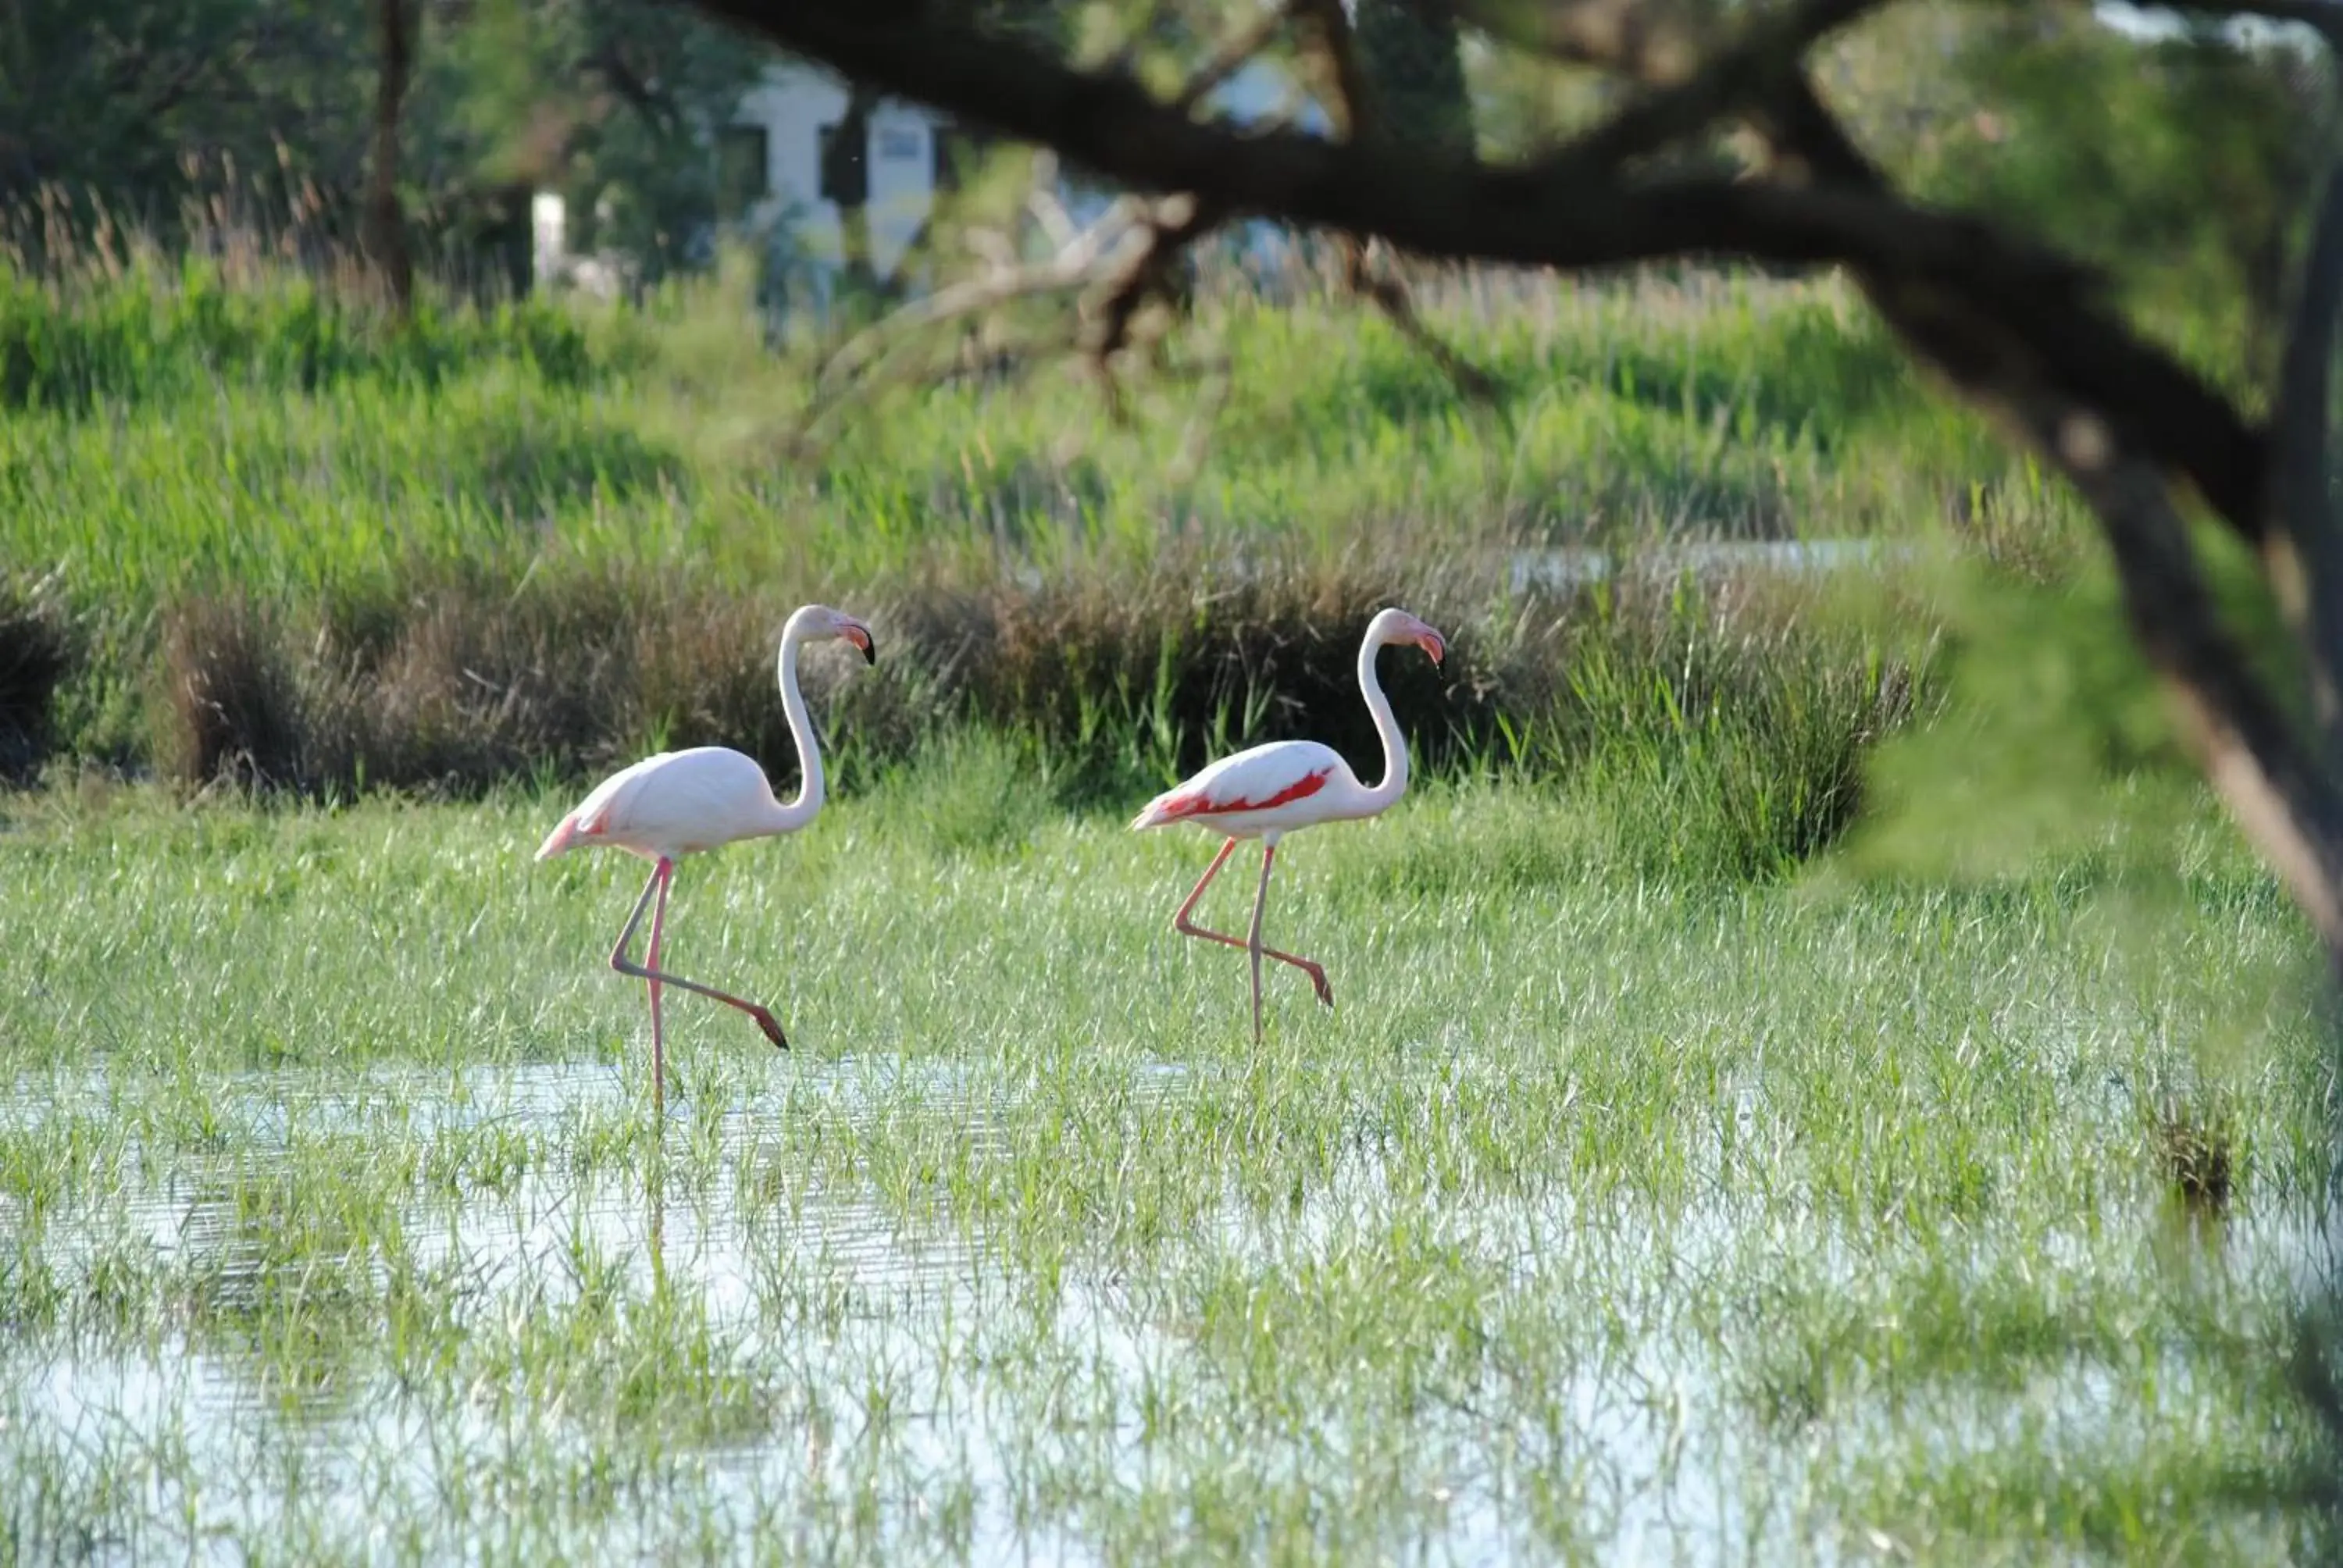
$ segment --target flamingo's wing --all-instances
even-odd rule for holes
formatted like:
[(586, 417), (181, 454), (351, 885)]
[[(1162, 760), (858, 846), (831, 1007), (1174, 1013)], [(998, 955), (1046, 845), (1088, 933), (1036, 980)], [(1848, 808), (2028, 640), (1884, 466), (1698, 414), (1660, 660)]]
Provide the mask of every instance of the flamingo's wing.
[(623, 821), (627, 805), (650, 776), (670, 761), (676, 753), (662, 752), (639, 760), (605, 779), (552, 830), (536, 855), (539, 861), (558, 855), (581, 841), (606, 837), (617, 823)]
[(1267, 744), (1220, 759), (1149, 803), (1131, 824), (1136, 829), (1274, 808), (1315, 795), (1342, 772), (1345, 766), (1338, 754), (1316, 741), (1285, 741)]
[(755, 760), (729, 749), (709, 747), (655, 754), (605, 779), (556, 828), (538, 851), (538, 859), (548, 859), (579, 844), (611, 843), (640, 849), (660, 846), (686, 847), (722, 842), (747, 830), (771, 799), (769, 784)]

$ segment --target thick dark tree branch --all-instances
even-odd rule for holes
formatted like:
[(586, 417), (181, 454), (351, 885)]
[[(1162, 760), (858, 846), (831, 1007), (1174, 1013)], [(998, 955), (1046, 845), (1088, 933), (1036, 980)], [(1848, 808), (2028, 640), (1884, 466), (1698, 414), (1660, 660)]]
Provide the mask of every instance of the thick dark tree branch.
[(2343, 767), (2343, 703), (2338, 703), (2338, 655), (2343, 655), (2343, 552), (2338, 552), (2328, 449), (2331, 428), (2331, 393), (2338, 312), (2343, 309), (2343, 167), (2331, 174), (2318, 213), (2281, 366), (2278, 410), (2272, 423), (2272, 531), (2266, 551), (2268, 574), (2285, 608), (2304, 635), (2314, 697), (2327, 736), (2330, 761)]
[(1769, 15), (1735, 45), (1715, 54), (1710, 62), (1677, 85), (1663, 87), (1636, 101), (1570, 146), (1564, 156), (1582, 161), (1590, 171), (1609, 168), (1711, 127), (1722, 118), (1775, 99), (1799, 72), (1804, 53), (1822, 37), (1884, 4), (1885, 0), (1804, 0), (1803, 4)]
[[(1123, 75), (1081, 73), (1021, 44), (987, 35), (901, 0), (695, 0), (704, 9), (859, 79), (1077, 158), (1101, 174), (1140, 189), (1188, 192), (1231, 215), (1258, 214), (1372, 236), (1429, 257), (1588, 269), (1670, 256), (1715, 256), (1807, 265), (1842, 262), (1966, 305), (2008, 327), (2077, 395), (2144, 433), (2147, 447), (2190, 477), (2229, 525), (2258, 540), (2265, 528), (2263, 441), (2220, 396), (2183, 366), (2137, 338), (2092, 301), (2090, 279), (2074, 262), (1967, 217), (1917, 207), (1884, 191), (1827, 181), (1634, 180), (1563, 154), (1524, 165), (1500, 167), (1401, 143), (1341, 144), (1290, 131), (1252, 131), (1198, 122)], [(1694, 76), (1695, 55), (1644, 5), (1627, 1), (1538, 8), (1539, 16), (1570, 15), (1585, 58), (1600, 35), (1646, 80), (1671, 85)]]
[[(1434, 361), (1464, 397), (1483, 403), (1493, 402), (1500, 389), (1498, 383), (1435, 333), (1416, 312), (1409, 289), (1394, 269), (1378, 266), (1364, 236), (1346, 232), (1341, 236), (1344, 286), (1373, 302), (1403, 336)], [(1351, 22), (1339, 0), (1292, 0), (1296, 18), (1309, 24), (1320, 52), (1325, 56), (1335, 91), (1334, 118), (1346, 141), (1363, 142), (1382, 133)]]
[(1604, 67), (1653, 86), (1671, 86), (1690, 77), (1713, 41), (1674, 0), (1418, 0), (1418, 4), (1450, 10), (1462, 21), (1505, 41), (1560, 61)]
[(2052, 392), (2005, 389), (2004, 402), (2036, 446), (2059, 466), (2097, 514), (2117, 567), (2135, 637), (2173, 698), (2207, 778), (2316, 927), (2330, 955), (2343, 955), (2343, 794), (2316, 753), (2302, 743), (2283, 709), (2255, 675), (2245, 653), (2221, 622), (2161, 473), (2144, 454), (2129, 448), (2097, 415)]
[(696, 0), (704, 8), (886, 91), (930, 103), (1078, 160), (1102, 175), (1143, 190), (1192, 192), (1236, 214), (1268, 216), (1383, 237), (1420, 256), (1592, 268), (1666, 256), (1704, 255), (1807, 264), (1867, 256), (1904, 269), (1966, 276), (1997, 290), (2052, 288), (2071, 295), (2083, 276), (2076, 266), (2048, 252), (2008, 243), (1983, 223), (1863, 196), (1709, 179), (1632, 184), (1594, 176), (1564, 159), (1500, 167), (1402, 145), (1351, 146), (1287, 130), (1252, 131), (1195, 122), (1124, 75), (1078, 72), (1029, 48), (933, 19), (905, 26), (879, 20), (893, 8), (829, 0)]

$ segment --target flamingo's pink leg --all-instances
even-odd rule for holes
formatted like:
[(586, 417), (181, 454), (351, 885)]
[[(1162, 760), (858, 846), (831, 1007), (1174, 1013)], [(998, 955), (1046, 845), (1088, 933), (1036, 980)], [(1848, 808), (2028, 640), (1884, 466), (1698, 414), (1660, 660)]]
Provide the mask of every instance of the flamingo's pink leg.
[[(638, 965), (627, 958), (626, 950), (655, 891), (660, 893), (661, 916), (663, 920), (664, 888), (674, 869), (671, 859), (660, 859), (611, 952), (609, 962), (612, 970), (652, 983), (682, 989), (736, 1008), (751, 1017), (779, 1049), (788, 1050), (787, 1039), (774, 1017), (764, 1006), (656, 968), (659, 929), (655, 923), (650, 966)], [(659, 1050), (655, 1021), (655, 1054)]]
[[(653, 1032), (654, 1119), (664, 1118), (664, 1070), (663, 1029), (660, 1002), (662, 982), (655, 978), (647, 980)], [(647, 966), (655, 975), (659, 969), (664, 915), (672, 879), (672, 862), (663, 858), (657, 864), (653, 874), (658, 890), (653, 914), (653, 923), (647, 953)]]
[(1262, 864), (1249, 934), (1249, 951), (1255, 1041), (1258, 1047), (1262, 1037), (1261, 962), (1263, 951), (1261, 938), (1270, 873), (1273, 861), (1274, 845), (1264, 840)]
[[(1174, 927), (1180, 933), (1252, 951), (1257, 943), (1202, 928), (1190, 919), (1192, 910), (1207, 888), (1236, 847), (1238, 840), (1231, 837), (1226, 842), (1175, 915)], [(1330, 1008), (1334, 1005), (1330, 985), (1322, 967), (1315, 961), (1263, 946), (1258, 950), (1262, 956), (1274, 959), (1302, 970), (1311, 977), (1319, 1000)], [(1264, 879), (1265, 886), (1268, 846), (1265, 846)]]

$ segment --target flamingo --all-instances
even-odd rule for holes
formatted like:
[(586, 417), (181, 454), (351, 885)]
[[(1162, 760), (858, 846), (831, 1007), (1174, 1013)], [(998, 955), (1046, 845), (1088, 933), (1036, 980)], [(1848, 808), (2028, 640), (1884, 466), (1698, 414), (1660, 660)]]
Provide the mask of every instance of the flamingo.
[[(802, 782), (795, 799), (779, 803), (756, 760), (727, 747), (704, 747), (652, 755), (605, 779), (549, 833), (534, 858), (541, 862), (575, 848), (608, 845), (653, 862), (653, 869), (608, 958), (612, 970), (647, 981), (653, 1033), (654, 1106), (664, 1114), (664, 1060), (661, 990), (671, 984), (747, 1012), (779, 1049), (788, 1050), (787, 1037), (769, 1010), (755, 1002), (659, 969), (663, 922), (675, 863), (685, 855), (710, 850), (735, 840), (791, 832), (806, 827), (822, 808), (825, 788), (821, 759), (798, 678), (799, 649), (807, 641), (832, 638), (847, 640), (875, 665), (875, 642), (865, 622), (821, 605), (806, 605), (789, 617), (780, 637), (777, 674), (788, 722), (800, 758)], [(658, 897), (645, 963), (638, 965), (626, 953), (654, 893)]]
[[(1384, 778), (1373, 789), (1363, 785), (1342, 757), (1322, 743), (1300, 740), (1272, 742), (1221, 759), (1148, 803), (1130, 825), (1136, 831), (1185, 821), (1226, 838), (1218, 853), (1174, 916), (1173, 929), (1181, 933), (1250, 951), (1254, 1040), (1262, 1040), (1262, 960), (1268, 956), (1309, 974), (1320, 1002), (1333, 1006), (1331, 988), (1322, 964), (1262, 945), (1262, 917), (1274, 854), (1283, 834), (1323, 822), (1373, 817), (1390, 808), (1406, 789), (1410, 762), (1404, 738), (1376, 676), (1376, 654), (1384, 646), (1409, 642), (1423, 648), (1438, 667), (1445, 655), (1442, 634), (1410, 613), (1394, 608), (1379, 611), (1367, 628), (1356, 665), (1359, 682), (1384, 751)], [(1263, 855), (1249, 937), (1242, 940), (1193, 924), (1190, 914), (1241, 839), (1260, 839)]]

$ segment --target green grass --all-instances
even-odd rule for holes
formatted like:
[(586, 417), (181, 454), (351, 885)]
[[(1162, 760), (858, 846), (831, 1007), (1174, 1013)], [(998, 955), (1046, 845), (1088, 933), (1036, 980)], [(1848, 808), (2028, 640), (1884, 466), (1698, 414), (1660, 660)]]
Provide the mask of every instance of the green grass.
[[(1290, 839), (1269, 908), (1272, 936), (1328, 963), (1339, 1010), (1274, 975), (1265, 1045), (1249, 1040), (1242, 959), (1167, 930), (1209, 842), (1001, 800), (1015, 759), (965, 735), (830, 810), (806, 834), (685, 866), (669, 961), (774, 1003), (799, 1049), (779, 1056), (738, 1017), (681, 998), (669, 1010), (679, 1093), (651, 1134), (642, 996), (599, 962), (637, 886), (632, 861), (527, 859), (561, 799), (266, 810), (96, 788), (7, 798), (0, 912), (0, 1536), (15, 1555), (181, 1553), (729, 1557), (741, 1548), (870, 1559), (1484, 1559), (2317, 1561), (2324, 1543), (2284, 1500), (2323, 1450), (2283, 1377), (2326, 1155), (2310, 948), (2295, 916), (2203, 805), (2152, 846), (2112, 822), (2091, 851), (1965, 883), (1661, 870), (1639, 845), (1685, 805), (1597, 777), (1562, 789), (1432, 783), (1384, 819)], [(2176, 1201), (2157, 1130), (2175, 1109), (2236, 1129), (2236, 1188), (2217, 1216)], [(1249, 890), (1232, 874), (1203, 918), (1237, 923)]]
[[(306, 283), (140, 267), (0, 290), (0, 772), (45, 779), (0, 809), (0, 1558), (345, 1558), (999, 1559), (2319, 1562), (2332, 1543), (2298, 1502), (2334, 1456), (2287, 1376), (2330, 1161), (2311, 944), (2281, 895), (2172, 764), (2069, 498), (1923, 391), (1836, 285), (1717, 281), (1428, 289), (1427, 315), (1503, 388), (1471, 407), (1371, 313), (1210, 290), (1124, 427), (1063, 367), (914, 377), (792, 450), (816, 357), (765, 349), (729, 283), (614, 310), (428, 308), (407, 328)], [(787, 781), (769, 639), (804, 598), (870, 614), (880, 667), (809, 666), (840, 796), (810, 832), (684, 868), (669, 961), (772, 1003), (799, 1049), (782, 1057), (730, 1013), (674, 999), (669, 1120), (652, 1125), (641, 995), (601, 963), (638, 886), (632, 861), (527, 859), (578, 778), (659, 744), (736, 744)], [(1167, 930), (1209, 842), (1121, 830), (1134, 803), (1212, 751), (1284, 733), (1363, 748), (1350, 668), (1359, 625), (1396, 598), (1451, 634), (1447, 669), (1385, 659), (1422, 782), (1388, 819), (1290, 840), (1269, 910), (1272, 938), (1328, 963), (1339, 1010), (1281, 971), (1255, 1050), (1240, 956)], [(1512, 551), (1752, 536), (1942, 541), (1978, 571), (1864, 580), (1864, 606), (1752, 576), (1516, 592)], [(1240, 927), (1250, 886), (1241, 859), (1203, 918)]]
[[(82, 390), (26, 397), (0, 427), (10, 506), (0, 526), (0, 559), (65, 565), (79, 594), (142, 608), (190, 585), (299, 595), (446, 558), (519, 571), (542, 556), (796, 587), (870, 578), (941, 559), (969, 570), (1001, 553), (1046, 563), (1154, 548), (1166, 521), (1237, 538), (1296, 538), (1339, 552), (1370, 522), (1462, 541), (1542, 542), (1692, 534), (1896, 533), (2013, 468), (1981, 427), (1935, 417), (1890, 344), (1832, 286), (1815, 285), (1584, 286), (1500, 315), (1452, 308), (1438, 319), (1507, 389), (1493, 411), (1461, 407), (1436, 367), (1369, 312), (1213, 297), (1182, 338), (1188, 356), (1226, 355), (1232, 389), (1195, 467), (1173, 466), (1200, 395), (1186, 379), (1141, 381), (1141, 419), (1118, 427), (1079, 377), (1047, 366), (1009, 387), (967, 378), (921, 384), (849, 417), (829, 450), (793, 458), (779, 440), (809, 394), (810, 354), (765, 354), (738, 296), (706, 286), (645, 313), (448, 312), (400, 332), (298, 286), (253, 295), (191, 273), (184, 281), (136, 280), (52, 297), (21, 283), (0, 304), (9, 331), (98, 342), (50, 351), (52, 378)], [(330, 377), (297, 375), (277, 340), (326, 330), (351, 346)]]
[[(1523, 604), (1504, 587), (1513, 551), (1717, 538), (1931, 538), (1946, 528), (2034, 548), (2074, 535), (2072, 507), (1966, 417), (1928, 397), (1887, 340), (1838, 286), (1694, 278), (1480, 292), (1429, 288), (1428, 317), (1503, 388), (1493, 405), (1461, 404), (1434, 365), (1370, 311), (1313, 297), (1290, 307), (1209, 288), (1161, 375), (1135, 377), (1132, 421), (1111, 421), (1093, 384), (1054, 359), (1002, 379), (936, 373), (850, 407), (818, 451), (788, 440), (814, 392), (819, 349), (765, 350), (744, 292), (728, 281), (686, 286), (641, 307), (430, 308), (406, 328), (306, 282), (223, 278), (194, 265), (0, 287), (0, 625), (37, 604), (73, 654), (0, 675), (0, 748), (204, 779), (226, 762), (185, 705), (207, 668), (275, 640), (287, 689), (338, 694), (397, 733), (370, 750), (340, 721), (281, 778), (334, 790), (528, 778), (516, 754), (553, 752), (565, 777), (647, 743), (659, 720), (627, 685), (649, 657), (634, 651), (581, 674), (545, 649), (524, 649), (528, 678), (478, 663), (499, 618), (623, 625), (657, 648), (689, 643), (692, 626), (719, 621), (744, 647), (803, 599), (851, 600), (927, 628), (936, 659), (1022, 613), (1021, 596), (1074, 588), (1162, 610), (1161, 562), (1176, 575), (1237, 563), (1282, 584), (1295, 613), (1365, 577), (1411, 600), (1435, 597), (1473, 630), (1584, 617), (1583, 604)], [(522, 689), (548, 678), (586, 687), (605, 722), (588, 745), (551, 745)], [(1173, 618), (1115, 628), (1161, 640), (1207, 617), (1188, 601)], [(702, 658), (670, 681), (700, 691), (729, 679), (727, 662)], [(458, 609), (481, 626), (450, 634), (434, 619)], [(980, 703), (996, 724), (1031, 718)]]

